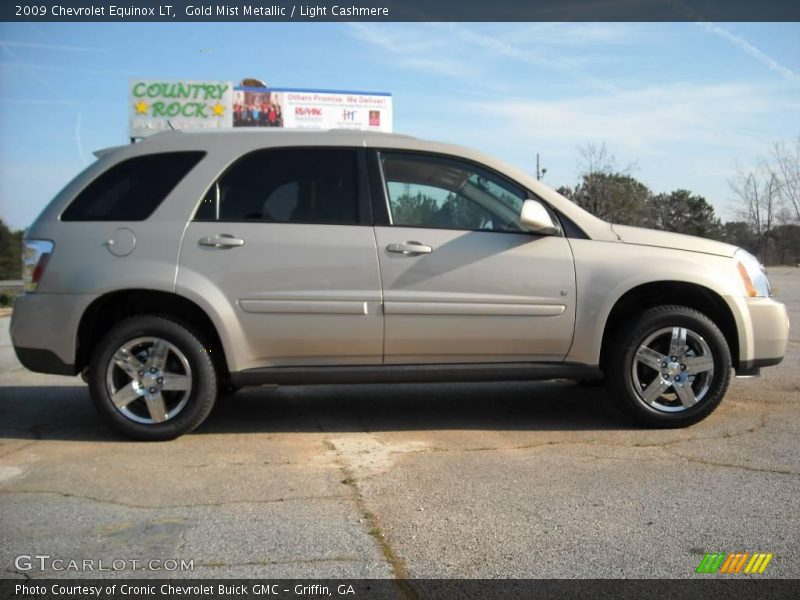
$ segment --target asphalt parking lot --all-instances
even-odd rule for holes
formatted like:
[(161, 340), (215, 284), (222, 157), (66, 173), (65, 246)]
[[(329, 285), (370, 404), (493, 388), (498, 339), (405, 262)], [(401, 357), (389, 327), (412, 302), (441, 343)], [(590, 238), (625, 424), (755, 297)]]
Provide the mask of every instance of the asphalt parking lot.
[[(686, 430), (655, 431), (632, 428), (611, 410), (604, 391), (567, 382), (376, 386), (329, 386), (246, 390), (222, 401), (200, 430), (169, 443), (135, 443), (118, 439), (98, 420), (81, 379), (31, 374), (18, 364), (9, 345), (8, 318), (0, 318), (0, 557), (4, 577), (63, 576), (361, 578), (383, 577), (550, 578), (578, 577), (691, 578), (705, 552), (761, 551), (775, 554), (763, 577), (800, 578), (800, 268), (770, 270), (779, 298), (788, 304), (793, 325), (788, 355), (780, 366), (764, 370), (760, 379), (735, 380), (723, 404), (708, 420)], [(18, 555), (49, 555), (54, 559), (126, 560), (121, 572), (23, 570), (14, 565)], [(136, 570), (130, 561), (193, 561), (193, 571)]]

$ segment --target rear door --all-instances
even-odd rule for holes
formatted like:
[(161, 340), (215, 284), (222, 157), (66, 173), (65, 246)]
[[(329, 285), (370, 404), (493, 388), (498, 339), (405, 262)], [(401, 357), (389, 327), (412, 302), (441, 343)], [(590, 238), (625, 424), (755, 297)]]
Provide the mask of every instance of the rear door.
[(527, 192), (514, 183), (474, 163), (460, 159), (416, 152), (385, 151), (371, 157), (372, 170), (380, 172), (380, 182), (372, 186), (377, 220), (382, 209), (388, 224), (375, 226), (384, 298), (386, 363), (425, 363), (561, 361), (568, 351), (573, 335), (575, 308), (575, 278), (572, 252), (565, 236), (539, 236), (523, 230), (518, 217)]
[(383, 329), (377, 257), (366, 192), (359, 183), (359, 162), (363, 160), (363, 150), (350, 148), (280, 148), (255, 151), (239, 159), (211, 187), (184, 234), (180, 259), (177, 288), (200, 290), (234, 334), (228, 345), (235, 347), (235, 370), (275, 366), (381, 363), (382, 357)]

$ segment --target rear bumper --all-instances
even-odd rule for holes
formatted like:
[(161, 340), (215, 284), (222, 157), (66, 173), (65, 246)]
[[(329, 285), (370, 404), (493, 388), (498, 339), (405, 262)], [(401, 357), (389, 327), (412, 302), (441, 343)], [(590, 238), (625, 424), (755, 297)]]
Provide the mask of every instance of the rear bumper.
[(15, 346), (15, 350), (17, 357), (22, 365), (32, 371), (43, 373), (66, 375), (75, 375), (75, 368), (73, 364), (68, 364), (64, 362), (51, 350), (35, 348), (25, 348)]
[(10, 326), (11, 340), (18, 358), (26, 368), (38, 372), (65, 375), (74, 375), (77, 333), (81, 317), (88, 306), (96, 296), (88, 295), (34, 293), (21, 295), (16, 298)]

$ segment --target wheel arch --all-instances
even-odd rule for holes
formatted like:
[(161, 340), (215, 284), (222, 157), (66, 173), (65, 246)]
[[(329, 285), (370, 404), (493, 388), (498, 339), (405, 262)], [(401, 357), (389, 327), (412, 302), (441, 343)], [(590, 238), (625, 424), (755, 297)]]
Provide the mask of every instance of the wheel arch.
[(738, 367), (740, 356), (739, 333), (735, 317), (731, 309), (723, 297), (713, 290), (700, 284), (681, 281), (667, 281), (650, 282), (638, 285), (625, 292), (615, 303), (607, 317), (603, 333), (600, 355), (600, 364), (603, 368), (609, 353), (610, 344), (616, 332), (633, 318), (649, 308), (662, 305), (681, 305), (697, 310), (713, 321), (722, 332), (729, 348), (734, 368)]
[(94, 348), (110, 327), (126, 318), (139, 315), (160, 315), (169, 317), (180, 323), (192, 326), (208, 347), (220, 376), (228, 376), (228, 366), (224, 346), (214, 323), (205, 310), (193, 301), (174, 293), (147, 289), (125, 289), (107, 293), (94, 300), (84, 312), (79, 323), (76, 344), (76, 370), (81, 373), (88, 365)]

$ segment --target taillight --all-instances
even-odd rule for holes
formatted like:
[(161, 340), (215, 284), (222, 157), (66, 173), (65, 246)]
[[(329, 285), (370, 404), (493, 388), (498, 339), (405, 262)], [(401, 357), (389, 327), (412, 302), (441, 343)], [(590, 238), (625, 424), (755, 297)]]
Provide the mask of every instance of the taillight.
[(22, 254), (23, 266), (23, 284), (25, 292), (35, 292), (36, 289), (43, 275), (54, 247), (53, 242), (44, 240), (29, 240), (27, 239), (23, 241), (23, 250)]

